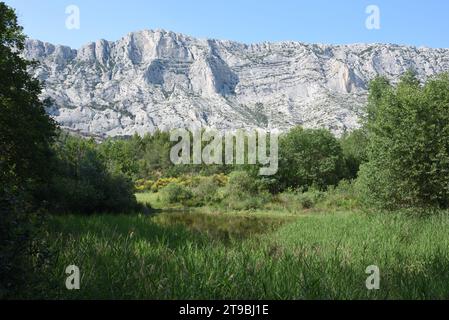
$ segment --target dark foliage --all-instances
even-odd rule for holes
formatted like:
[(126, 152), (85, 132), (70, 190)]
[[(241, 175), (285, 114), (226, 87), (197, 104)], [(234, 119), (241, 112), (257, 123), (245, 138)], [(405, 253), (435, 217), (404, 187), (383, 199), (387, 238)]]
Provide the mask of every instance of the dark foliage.
[(39, 98), (41, 91), (40, 83), (31, 77), (26, 70), (33, 65), (22, 58), (21, 54), (24, 48), (25, 37), (19, 25), (14, 11), (3, 2), (0, 3), (0, 161), (0, 297), (7, 297), (27, 284), (26, 275), (33, 273), (29, 270), (37, 267), (30, 262), (38, 249), (38, 231), (34, 212), (38, 212), (41, 186), (45, 184), (51, 173), (47, 165), (51, 155), (50, 146), (54, 137), (55, 123), (47, 116), (44, 105)]

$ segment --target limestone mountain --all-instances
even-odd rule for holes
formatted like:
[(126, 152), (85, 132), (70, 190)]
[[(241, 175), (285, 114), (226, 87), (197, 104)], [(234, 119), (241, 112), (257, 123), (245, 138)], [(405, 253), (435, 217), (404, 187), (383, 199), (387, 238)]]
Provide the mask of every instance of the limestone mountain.
[(329, 45), (307, 44), (296, 42), (265, 43), (249, 45), (235, 42), (195, 38), (161, 30), (151, 31), (147, 30), (129, 34), (115, 42), (101, 40), (86, 45), (79, 50), (28, 39), (26, 46), (26, 58), (40, 60), (40, 66), (33, 71), (44, 83), (43, 98), (51, 98), (54, 104), (47, 110), (64, 128), (87, 135), (108, 136), (130, 135), (182, 127), (212, 127), (220, 130), (242, 128), (287, 129), (297, 124), (314, 128), (322, 127), (330, 129), (337, 134), (356, 128), (366, 102), (368, 82), (377, 75), (384, 75), (394, 82), (408, 69), (413, 69), (422, 80), (438, 73), (449, 71), (449, 49), (436, 49), (380, 44)]

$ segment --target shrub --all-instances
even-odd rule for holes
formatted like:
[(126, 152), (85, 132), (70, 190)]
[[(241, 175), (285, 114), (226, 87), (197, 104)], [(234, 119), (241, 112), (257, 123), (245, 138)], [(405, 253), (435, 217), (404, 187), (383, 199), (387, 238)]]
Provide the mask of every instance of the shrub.
[(294, 190), (289, 189), (285, 191), (277, 194), (273, 197), (272, 202), (269, 206), (270, 209), (277, 210), (285, 210), (289, 212), (294, 212), (299, 211), (303, 208), (302, 207), (298, 201), (298, 192)]
[[(185, 175), (175, 178), (161, 178), (152, 184), (151, 191), (156, 192), (161, 192), (162, 196), (168, 201), (166, 202), (173, 204), (178, 202), (190, 206), (198, 206), (220, 201), (217, 191), (228, 183), (228, 177), (223, 174), (215, 174), (211, 176), (189, 175)], [(167, 193), (166, 187), (171, 184), (175, 184), (178, 188), (182, 188), (189, 193), (189, 197), (178, 200), (165, 194)], [(137, 182), (142, 186), (144, 180)], [(173, 186), (168, 189), (169, 191)], [(174, 191), (174, 189), (170, 191)]]
[(152, 190), (152, 187), (154, 183), (154, 181), (150, 180), (140, 179), (138, 180), (137, 180), (135, 184), (135, 188), (137, 192), (147, 192)]
[(219, 174), (214, 174), (212, 177), (214, 181), (214, 182), (218, 184), (218, 186), (222, 187), (226, 186), (229, 181), (229, 177), (222, 173)]
[(193, 195), (190, 189), (187, 187), (175, 182), (170, 182), (169, 184), (161, 189), (161, 197), (163, 201), (169, 204), (174, 204), (178, 203), (185, 204), (190, 200), (192, 199)]
[(106, 174), (105, 189), (104, 193), (105, 197), (102, 205), (106, 212), (110, 212), (127, 213), (127, 211), (133, 211), (138, 208), (135, 195), (134, 194), (134, 186), (131, 180), (122, 174)]
[(216, 197), (217, 192), (220, 187), (220, 182), (213, 177), (202, 177), (198, 182), (192, 189), (193, 197), (197, 203), (197, 205), (202, 205), (214, 202), (217, 200), (217, 195)]
[(167, 186), (171, 183), (175, 183), (179, 184), (181, 181), (177, 178), (159, 178), (151, 187), (151, 191), (156, 193), (160, 191), (162, 189)]
[(298, 194), (298, 198), (297, 198), (303, 209), (310, 209), (315, 207), (319, 201), (320, 201), (325, 197), (325, 193), (321, 191), (316, 188), (312, 187), (313, 188), (310, 188), (306, 191)]
[(327, 191), (321, 191), (318, 189), (313, 187), (304, 192), (300, 190), (292, 190), (290, 189), (276, 195), (274, 199), (273, 208), (277, 209), (281, 208), (291, 212), (299, 211), (305, 209), (310, 209), (314, 208), (318, 209), (329, 210), (338, 209), (353, 210), (359, 207), (359, 202), (354, 189), (355, 189), (354, 185), (351, 181), (342, 180), (337, 187), (330, 186)]
[(325, 208), (334, 209), (338, 209), (353, 210), (359, 208), (359, 201), (355, 186), (355, 181), (343, 180), (335, 187), (330, 187), (327, 191), (324, 200), (320, 204)]
[(228, 183), (221, 194), (222, 202), (223, 204), (232, 209), (253, 209), (262, 207), (265, 204), (270, 201), (271, 197), (265, 184), (260, 180), (252, 176), (247, 172), (243, 171), (237, 171), (230, 174)]
[(93, 140), (85, 140), (81, 138), (66, 135), (62, 135), (54, 147), (55, 153), (57, 157), (55, 165), (55, 170), (50, 189), (50, 194), (48, 197), (51, 208), (54, 212), (87, 214), (108, 212), (111, 213), (123, 213), (129, 211), (134, 211), (137, 207), (137, 202), (134, 195), (134, 186), (129, 179), (122, 174), (118, 173), (109, 173), (103, 160), (96, 148), (97, 146)]

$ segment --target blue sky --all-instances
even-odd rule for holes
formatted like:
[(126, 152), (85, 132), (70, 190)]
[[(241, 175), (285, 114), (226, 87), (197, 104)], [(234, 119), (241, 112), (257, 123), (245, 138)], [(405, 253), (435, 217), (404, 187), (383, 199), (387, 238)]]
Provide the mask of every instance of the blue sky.
[[(367, 43), (380, 42), (444, 48), (449, 48), (449, 1), (444, 0), (258, 0), (119, 0), (8, 0), (4, 1), (16, 9), (21, 23), (30, 37), (58, 44), (68, 45), (77, 48), (86, 43), (100, 39), (117, 40), (129, 32), (145, 29), (164, 29), (204, 38), (228, 39), (247, 43), (289, 40), (316, 43), (338, 44), (363, 42)], [(64, 11), (68, 5), (77, 5), (80, 10), (80, 30), (67, 30), (65, 22), (68, 16)], [(368, 5), (377, 5), (380, 10), (380, 30), (369, 30), (364, 26), (368, 16), (365, 11)]]

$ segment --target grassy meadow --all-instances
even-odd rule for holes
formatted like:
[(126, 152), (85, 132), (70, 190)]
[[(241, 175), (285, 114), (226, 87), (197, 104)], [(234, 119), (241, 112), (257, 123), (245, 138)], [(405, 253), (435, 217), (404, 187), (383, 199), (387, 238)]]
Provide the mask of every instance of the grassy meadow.
[[(45, 285), (28, 294), (33, 298), (60, 299), (430, 299), (449, 299), (449, 215), (443, 214), (420, 217), (399, 213), (366, 213), (355, 210), (293, 209), (266, 206), (266, 209), (234, 211), (211, 207), (189, 209), (173, 206), (166, 209), (157, 194), (138, 194), (138, 201), (153, 204), (156, 209), (152, 214), (71, 216), (52, 216), (49, 221), (48, 244), (57, 253), (52, 264), (43, 274)], [(81, 290), (68, 291), (65, 287), (65, 268), (72, 264), (78, 265), (81, 273)], [(380, 267), (380, 290), (367, 290), (365, 283), (368, 276), (365, 271), (370, 264)]]

